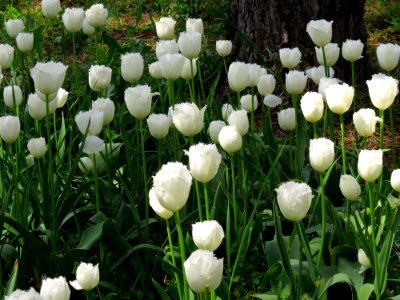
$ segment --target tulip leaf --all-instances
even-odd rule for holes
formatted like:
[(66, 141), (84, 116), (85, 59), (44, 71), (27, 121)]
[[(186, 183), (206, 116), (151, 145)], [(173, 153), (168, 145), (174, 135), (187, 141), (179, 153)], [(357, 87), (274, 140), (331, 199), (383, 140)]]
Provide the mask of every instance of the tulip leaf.
[(106, 220), (106, 221), (101, 222), (90, 227), (86, 229), (83, 233), (80, 241), (77, 247), (77, 249), (84, 250), (88, 250), (98, 241), (102, 238), (103, 234), (103, 227), (107, 222), (111, 222), (110, 220)]
[(158, 282), (152, 278), (152, 283), (156, 290), (157, 290), (158, 294), (159, 295), (161, 300), (169, 300), (170, 298), (166, 292)]
[(352, 284), (350, 277), (347, 274), (343, 273), (337, 273), (335, 274), (327, 280), (323, 279), (321, 279), (319, 288), (318, 293), (318, 299), (322, 298), (322, 297), (326, 292), (329, 287), (334, 285), (338, 283), (346, 283), (351, 286)]
[(12, 293), (16, 286), (18, 273), (19, 267), (19, 262), (17, 261), (15, 261), (13, 270), (11, 275), (7, 283), (7, 285), (5, 289), (5, 295), (9, 295)]
[(367, 284), (363, 284), (358, 290), (357, 288), (357, 298), (360, 300), (369, 300), (371, 295), (374, 290), (374, 285), (370, 283), (365, 283)]
[(265, 300), (277, 300), (278, 298), (278, 296), (273, 294), (256, 294), (254, 295), (253, 296), (253, 297), (258, 299)]

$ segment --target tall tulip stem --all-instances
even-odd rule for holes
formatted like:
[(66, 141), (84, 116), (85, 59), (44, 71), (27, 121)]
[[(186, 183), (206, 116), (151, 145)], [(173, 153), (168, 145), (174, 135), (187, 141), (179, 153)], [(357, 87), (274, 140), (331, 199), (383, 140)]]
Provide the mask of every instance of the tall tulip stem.
[[(170, 252), (172, 263), (174, 267), (177, 267), (175, 258), (173, 244), (172, 240), (170, 227), (169, 222), (169, 220), (165, 220), (166, 222), (166, 226), (169, 244)], [(183, 299), (182, 297), (181, 282), (179, 277), (177, 273), (175, 271), (174, 273), (175, 279), (177, 283), (178, 292), (179, 296), (179, 299)]]
[(393, 106), (389, 107), (389, 114), (390, 122), (391, 136), (392, 146), (391, 144), (392, 152), (392, 156), (394, 164), (397, 168), (396, 152), (395, 145), (395, 135), (394, 128), (393, 111), (392, 107)]
[(236, 232), (237, 230), (237, 210), (236, 191), (236, 180), (235, 171), (234, 156), (233, 153), (230, 157), (231, 163), (231, 171), (232, 189), (232, 199), (233, 209), (234, 225)]
[(323, 56), (324, 65), (325, 71), (325, 75), (328, 79), (330, 77), (330, 73), (329, 66), (327, 66), (327, 61), (326, 57), (325, 48), (323, 45), (321, 48)]
[(369, 199), (370, 210), (371, 226), (371, 239), (373, 254), (373, 271), (374, 269), (376, 283), (375, 286), (378, 290), (375, 290), (376, 295), (376, 299), (380, 300), (380, 293), (381, 295), (380, 286), (380, 274), (378, 264), (379, 266), (378, 257), (376, 244), (375, 223), (375, 199), (373, 193), (374, 184), (372, 183), (368, 183)]
[(196, 100), (195, 93), (195, 85), (194, 80), (195, 82), (194, 75), (193, 64), (193, 60), (191, 59), (189, 59), (190, 63), (191, 79), (191, 87), (192, 93), (191, 95), (192, 99), (191, 99), (194, 104)]
[(203, 184), (204, 190), (205, 202), (206, 214), (206, 218), (207, 220), (211, 220), (210, 218), (209, 203), (208, 190), (207, 183), (205, 183)]
[(340, 122), (341, 134), (341, 138), (342, 156), (343, 170), (343, 174), (345, 174), (347, 173), (346, 158), (346, 150), (344, 138), (344, 123), (343, 114), (341, 114), (340, 117)]
[(383, 150), (384, 148), (384, 110), (380, 110), (380, 116), (381, 120), (380, 125), (380, 149)]
[(185, 242), (181, 226), (180, 220), (179, 211), (175, 212), (174, 213), (174, 219), (176, 224), (176, 228), (178, 233), (179, 244), (181, 260), (182, 264), (182, 270), (184, 286), (184, 299), (189, 299), (189, 291), (188, 284), (186, 278), (184, 266), (184, 262), (186, 261)]
[(149, 227), (149, 195), (147, 177), (146, 161), (145, 150), (144, 143), (145, 145), (145, 139), (143, 127), (143, 120), (139, 120), (139, 126), (141, 138), (141, 149), (143, 172), (144, 187), (145, 195), (145, 208), (146, 228), (146, 237), (148, 237)]
[(326, 210), (325, 197), (323, 181), (323, 176), (324, 175), (320, 174), (320, 193), (321, 203), (320, 201), (321, 209), (321, 227), (322, 225), (321, 232), (321, 238), (320, 247), (317, 260), (317, 269), (320, 269), (321, 265), (325, 239), (326, 223)]

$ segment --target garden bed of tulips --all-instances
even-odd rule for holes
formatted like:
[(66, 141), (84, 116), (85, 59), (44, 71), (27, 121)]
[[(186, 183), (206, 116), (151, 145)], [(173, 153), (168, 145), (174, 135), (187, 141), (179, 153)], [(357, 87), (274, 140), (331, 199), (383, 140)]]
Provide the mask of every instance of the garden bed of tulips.
[[(358, 299), (398, 299), (400, 294), (398, 273), (399, 257), (395, 247), (399, 224), (400, 184), (399, 154), (396, 150), (396, 128), (400, 128), (392, 109), (398, 94), (398, 80), (394, 76), (399, 63), (400, 45), (385, 43), (375, 48), (380, 71), (365, 82), (356, 84), (355, 66), (362, 58), (364, 46), (360, 40), (348, 40), (339, 45), (332, 43), (332, 21), (311, 19), (304, 30), (315, 45), (317, 66), (300, 71), (301, 51), (297, 48), (279, 50), (279, 58), (286, 75), (274, 74), (271, 67), (248, 62), (229, 62), (232, 42), (220, 39), (211, 48), (204, 39), (207, 34), (201, 19), (174, 20), (170, 17), (161, 17), (153, 26), (158, 38), (154, 50), (135, 38), (123, 44), (102, 30), (110, 12), (101, 3), (82, 8), (61, 7), (59, 0), (43, 0), (38, 12), (10, 10), (4, 15), (16, 16), (5, 20), (0, 55), (2, 100), (0, 122), (0, 296), (9, 299), (242, 299), (327, 299), (336, 289)], [(347, 61), (352, 83), (334, 77), (336, 63), (339, 59)], [(222, 102), (216, 99), (226, 77), (229, 91)], [(185, 32), (175, 32), (176, 21), (185, 24)], [(346, 140), (345, 130), (354, 132), (354, 138)], [(51, 31), (62, 33), (53, 39)]]

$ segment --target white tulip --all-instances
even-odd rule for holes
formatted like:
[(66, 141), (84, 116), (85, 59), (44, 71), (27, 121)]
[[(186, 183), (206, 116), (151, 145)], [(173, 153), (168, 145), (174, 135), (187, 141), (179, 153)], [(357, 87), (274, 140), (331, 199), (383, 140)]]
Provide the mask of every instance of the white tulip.
[(143, 120), (150, 114), (152, 101), (152, 97), (159, 93), (151, 93), (151, 88), (147, 85), (141, 85), (126, 89), (124, 96), (125, 103), (130, 114), (134, 117), (139, 120)]
[[(182, 69), (181, 76), (183, 79), (187, 80), (191, 80), (197, 73), (197, 57), (196, 59), (192, 59), (192, 68), (190, 64), (190, 60), (186, 58), (185, 57), (185, 62)], [(192, 74), (192, 69), (193, 67), (193, 77)]]
[(333, 163), (335, 151), (334, 148), (334, 143), (330, 139), (324, 138), (318, 138), (316, 139), (311, 139), (310, 142), (309, 157), (312, 168), (318, 172), (321, 173), (325, 172), (330, 166)]
[[(83, 149), (82, 152), (88, 154), (88, 155), (93, 154), (99, 153), (104, 147), (104, 141), (100, 138), (96, 136), (90, 135), (89, 137), (88, 135), (84, 141)], [(80, 143), (79, 148), (81, 145)]]
[(382, 150), (361, 150), (359, 154), (358, 161), (358, 174), (367, 182), (374, 182), (381, 175), (383, 166), (383, 154)]
[(181, 32), (178, 39), (178, 43), (179, 49), (184, 56), (189, 59), (193, 59), (199, 56), (199, 54), (201, 50), (201, 45), (202, 37), (201, 33), (197, 32)]
[(249, 128), (249, 121), (247, 113), (248, 112), (242, 109), (240, 110), (236, 110), (232, 111), (228, 118), (228, 121), (229, 125), (233, 125), (236, 126), (241, 136), (243, 136), (248, 132)]
[(12, 109), (14, 109), (14, 99), (15, 101), (15, 106), (17, 107), (21, 104), (22, 100), (23, 97), (21, 88), (19, 86), (15, 85), (13, 86), (6, 86), (3, 91), (3, 95), (4, 101), (6, 106)]
[(75, 288), (77, 290), (91, 290), (97, 286), (99, 282), (99, 266), (98, 264), (94, 265), (90, 263), (87, 263), (81, 262), (78, 267), (76, 271), (76, 280), (72, 281), (70, 281), (71, 286)]
[(161, 17), (159, 21), (155, 23), (156, 27), (156, 31), (158, 38), (159, 38), (163, 40), (169, 40), (174, 38), (175, 33), (174, 33), (176, 21), (173, 18), (169, 17)]
[(301, 53), (299, 49), (300, 48), (294, 47), (296, 48), (285, 48), (279, 49), (279, 54), (280, 60), (282, 64), (285, 68), (292, 69), (293, 69), (300, 63), (301, 59)]
[(224, 126), (220, 131), (218, 137), (219, 142), (221, 146), (226, 152), (231, 154), (240, 150), (242, 146), (242, 137), (236, 126), (232, 125), (227, 125), (229, 126)]
[(40, 296), (45, 300), (69, 300), (71, 292), (69, 288), (68, 284), (65, 278), (61, 276), (57, 278), (48, 278), (43, 280), (42, 283), (40, 291)]
[(203, 23), (202, 19), (198, 18), (199, 19), (188, 18), (186, 21), (186, 32), (197, 32), (201, 34), (203, 34)]
[(151, 76), (155, 79), (159, 79), (163, 78), (163, 75), (161, 69), (161, 65), (159, 61), (156, 61), (156, 62), (149, 64), (148, 67), (150, 76)]
[(42, 0), (41, 6), (42, 8), (42, 13), (45, 17), (50, 19), (53, 18), (57, 17), (58, 14), (61, 9), (61, 7), (60, 0)]
[(229, 87), (235, 92), (240, 92), (244, 90), (245, 88), (249, 86), (250, 76), (249, 77), (248, 67), (245, 63), (241, 62), (234, 62), (230, 64), (228, 72), (228, 79)]
[(222, 128), (226, 125), (225, 122), (219, 120), (215, 120), (210, 122), (208, 130), (208, 133), (212, 141), (216, 144), (220, 143), (219, 142), (218, 137), (220, 132)]
[(277, 106), (282, 104), (282, 99), (279, 97), (275, 95), (271, 94), (265, 96), (263, 101), (264, 105), (268, 106), (270, 108), (275, 108)]
[(82, 23), (82, 32), (87, 35), (92, 35), (94, 34), (96, 30), (95, 27), (94, 27), (88, 23), (87, 18), (85, 17)]
[(247, 65), (249, 77), (248, 86), (251, 87), (255, 87), (258, 83), (260, 79), (261, 75), (261, 67), (257, 64), (251, 64), (249, 63), (245, 65)]
[(75, 122), (80, 132), (81, 132), (84, 136), (87, 130), (87, 135), (96, 135), (96, 136), (102, 131), (103, 125), (104, 116), (103, 112), (97, 110), (91, 109), (92, 110), (80, 112), (76, 115), (75, 120)]
[(25, 53), (30, 51), (33, 49), (34, 41), (34, 37), (33, 33), (28, 33), (22, 32), (17, 35), (16, 40), (17, 46), (19, 50), (23, 53)]
[(93, 4), (85, 13), (85, 17), (87, 21), (91, 26), (95, 27), (99, 27), (104, 25), (108, 16), (108, 11), (104, 6), (103, 4)]
[(60, 88), (57, 93), (56, 99), (57, 103), (57, 108), (60, 108), (64, 106), (65, 105), (68, 98), (69, 92), (62, 88)]
[(163, 114), (150, 114), (148, 118), (146, 119), (149, 129), (150, 133), (154, 138), (159, 139), (163, 139), (167, 136), (169, 129), (171, 125), (171, 121), (169, 117), (167, 115)]
[(276, 84), (276, 80), (273, 75), (269, 74), (264, 74), (260, 76), (260, 79), (258, 83), (257, 84), (257, 89), (259, 93), (263, 96), (266, 96), (270, 94), (274, 91)]
[[(45, 63), (38, 63), (30, 70), (30, 74), (33, 80), (36, 91), (47, 96), (50, 101), (54, 99), (57, 95), (58, 90), (60, 89), (64, 81), (66, 74), (67, 68), (64, 64), (57, 62), (53, 62), (52, 61)], [(41, 100), (46, 101), (47, 98)]]
[[(306, 70), (306, 74), (308, 78), (312, 79), (313, 82), (317, 85), (319, 85), (322, 78), (326, 77), (325, 71), (325, 67), (324, 66), (320, 66), (318, 67), (313, 67), (309, 69)], [(332, 78), (334, 75), (334, 69), (331, 67), (329, 67), (329, 78)]]
[(353, 116), (353, 122), (358, 133), (359, 134), (364, 137), (372, 136), (374, 134), (377, 121), (378, 122), (382, 122), (381, 118), (377, 117), (374, 110), (367, 108), (365, 109), (361, 109), (354, 113)]
[(112, 73), (112, 69), (106, 66), (102, 65), (92, 65), (89, 70), (89, 85), (92, 90), (97, 92), (101, 92), (102, 91), (108, 87), (111, 81)]
[(354, 88), (344, 83), (342, 84), (333, 84), (328, 87), (324, 90), (325, 92), (326, 99), (328, 106), (332, 112), (341, 115), (348, 111), (351, 107), (354, 96)]
[(8, 144), (11, 144), (15, 142), (20, 132), (20, 121), (18, 117), (14, 116), (2, 116), (4, 117), (0, 117), (0, 135), (3, 140)]
[(333, 21), (327, 21), (323, 19), (319, 20), (312, 20), (308, 22), (306, 30), (315, 45), (320, 46), (324, 46), (331, 42), (332, 36), (332, 25)]
[(248, 95), (243, 95), (240, 100), (241, 108), (245, 110), (245, 111), (249, 113), (256, 110), (258, 107), (258, 100), (256, 95), (246, 94)]
[(325, 65), (330, 67), (336, 64), (340, 55), (340, 49), (337, 43), (330, 43), (325, 46), (324, 45), (326, 63), (324, 63), (323, 52), (322, 54), (322, 49), (318, 47), (315, 47), (316, 54), (318, 63), (321, 65)]
[(205, 105), (201, 110), (193, 103), (181, 103), (174, 105), (171, 109), (172, 121), (177, 130), (185, 136), (192, 137), (197, 134), (201, 131), (204, 125), (204, 114), (206, 107)]
[(39, 138), (31, 138), (28, 142), (27, 147), (30, 153), (31, 154), (32, 154), (34, 158), (40, 158), (44, 156), (47, 150), (47, 147), (45, 138), (41, 137)]
[(351, 201), (357, 201), (359, 198), (361, 194), (361, 188), (358, 182), (353, 176), (349, 175), (345, 174), (347, 175), (341, 175), (339, 183), (339, 187), (342, 193), (345, 198)]
[(362, 58), (362, 54), (364, 46), (364, 44), (359, 40), (355, 40), (347, 39), (342, 45), (342, 55), (345, 60), (352, 62), (356, 61)]
[(97, 110), (103, 112), (103, 126), (109, 125), (112, 121), (114, 119), (115, 111), (115, 105), (113, 101), (111, 99), (107, 98), (98, 98), (96, 101), (92, 102), (92, 109)]
[(16, 290), (8, 296), (5, 296), (4, 300), (43, 300), (43, 298), (31, 287), (29, 290), (25, 291), (20, 290), (18, 289)]
[[(28, 108), (28, 112), (31, 117), (36, 120), (42, 120), (46, 115), (46, 103), (36, 94), (30, 94), (28, 97), (27, 106)], [(51, 115), (56, 111), (57, 107), (57, 99), (56, 99), (49, 102), (49, 115)]]
[(230, 103), (226, 103), (222, 105), (221, 112), (223, 120), (227, 121), (229, 116), (232, 112), (234, 110), (232, 106), (232, 105), (228, 104)]
[(13, 47), (8, 44), (0, 44), (0, 66), (2, 70), (4, 70), (10, 68), (14, 58), (14, 47)]
[(207, 250), (212, 252), (216, 250), (221, 244), (224, 237), (224, 231), (222, 227), (218, 222), (214, 220), (199, 222), (192, 225), (192, 234), (195, 245), (200, 249)]
[(164, 220), (168, 220), (173, 214), (173, 212), (163, 207), (160, 203), (157, 197), (154, 186), (152, 187), (149, 192), (149, 203), (151, 207), (157, 215), (164, 219)]
[(375, 107), (381, 110), (385, 110), (390, 107), (393, 103), (395, 98), (399, 92), (398, 85), (398, 80), (392, 77), (382, 74), (374, 74), (371, 80), (367, 80), (367, 84), (370, 98), (372, 102)]
[(360, 248), (357, 255), (358, 261), (361, 266), (361, 270), (360, 271), (361, 273), (365, 271), (367, 269), (372, 267), (371, 263), (368, 257), (364, 251), (364, 250)]
[(397, 66), (399, 62), (400, 56), (400, 46), (396, 44), (388, 43), (384, 44), (381, 44), (378, 46), (376, 51), (378, 62), (381, 68), (388, 72), (394, 70)]
[(278, 112), (278, 123), (280, 128), (285, 131), (293, 131), (295, 128), (296, 123), (295, 120), (295, 109), (293, 108), (287, 108)]
[(121, 75), (125, 81), (129, 82), (130, 83), (134, 83), (138, 81), (142, 76), (144, 68), (144, 63), (142, 55), (139, 53), (126, 53), (128, 54), (121, 55)]
[(217, 40), (216, 43), (216, 50), (219, 56), (224, 57), (228, 56), (231, 53), (232, 49), (232, 42), (229, 40)]
[(94, 168), (94, 163), (92, 159), (88, 157), (81, 157), (78, 165), (79, 169), (85, 174), (88, 174), (92, 172)]
[(156, 42), (156, 53), (157, 59), (159, 59), (165, 54), (175, 54), (179, 53), (179, 47), (177, 42), (175, 41), (177, 40), (161, 40)]
[(327, 88), (331, 85), (338, 84), (340, 83), (339, 79), (335, 78), (330, 78), (322, 77), (319, 82), (318, 91), (323, 97), (324, 101), (326, 101), (326, 97), (325, 90)]
[(304, 72), (298, 71), (296, 70), (292, 70), (285, 74), (285, 81), (286, 89), (289, 94), (299, 95), (300, 94), (304, 91), (307, 81), (307, 77)]
[(396, 169), (392, 171), (391, 176), (391, 180), (390, 180), (392, 188), (397, 192), (400, 192), (400, 169)]
[(174, 80), (178, 79), (181, 75), (182, 70), (185, 60), (183, 55), (176, 53), (178, 54), (166, 54), (162, 56), (159, 60), (160, 64), (161, 73), (164, 78), (168, 80)]
[(85, 14), (84, 10), (81, 8), (66, 8), (62, 16), (62, 20), (65, 27), (68, 32), (75, 33), (81, 30)]
[(22, 32), (24, 28), (24, 24), (22, 20), (20, 19), (12, 19), (14, 20), (9, 20), (6, 22), (5, 23), (6, 31), (10, 38), (14, 39), (16, 38), (18, 34)]
[(319, 121), (322, 117), (324, 113), (324, 103), (323, 98), (321, 94), (316, 92), (306, 92), (302, 97), (300, 101), (300, 106), (305, 119), (309, 122), (311, 123), (315, 123)]

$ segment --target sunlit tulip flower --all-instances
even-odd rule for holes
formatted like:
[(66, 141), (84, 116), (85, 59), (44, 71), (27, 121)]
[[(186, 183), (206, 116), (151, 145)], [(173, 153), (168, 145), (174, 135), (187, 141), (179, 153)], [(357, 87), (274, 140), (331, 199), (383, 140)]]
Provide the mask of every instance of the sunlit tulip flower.
[(225, 122), (219, 120), (215, 120), (210, 122), (208, 130), (208, 133), (211, 139), (215, 144), (219, 144), (218, 136), (222, 128), (226, 125)]
[(248, 85), (249, 87), (253, 87), (257, 86), (261, 76), (261, 67), (257, 64), (246, 64), (248, 69), (249, 78)]
[[(27, 106), (29, 115), (34, 119), (37, 120), (42, 120), (45, 116), (46, 118), (46, 103), (36, 94), (30, 94), (28, 97)], [(51, 115), (56, 111), (57, 107), (57, 99), (55, 99), (49, 102), (49, 115)]]
[(2, 116), (4, 117), (0, 117), (0, 135), (3, 140), (8, 144), (10, 144), (14, 143), (18, 136), (20, 132), (20, 121), (18, 117), (12, 116)]
[(249, 82), (250, 78), (248, 70), (249, 70), (248, 66), (245, 63), (241, 62), (234, 62), (230, 64), (228, 72), (228, 79), (229, 87), (235, 92), (240, 92), (244, 90), (245, 88), (249, 86)]
[(400, 192), (400, 169), (396, 169), (392, 171), (391, 176), (391, 180), (390, 180), (392, 188), (397, 192)]
[(135, 87), (129, 88), (125, 90), (124, 99), (129, 112), (132, 116), (139, 120), (143, 120), (145, 118), (150, 114), (152, 101), (152, 97), (160, 93), (151, 93), (151, 88), (147, 85), (140, 85)]
[(361, 150), (359, 154), (358, 161), (358, 174), (367, 182), (373, 182), (381, 175), (383, 166), (383, 154), (382, 150)]
[(256, 110), (258, 107), (258, 100), (256, 95), (246, 94), (248, 95), (243, 95), (240, 100), (241, 108), (245, 110), (245, 111), (249, 113)]
[(358, 182), (353, 176), (349, 175), (345, 174), (347, 175), (341, 175), (339, 183), (339, 187), (341, 191), (341, 192), (345, 198), (351, 201), (358, 201), (361, 194), (361, 188)]
[(57, 278), (47, 278), (42, 281), (42, 283), (40, 291), (40, 296), (45, 300), (69, 300), (71, 292), (69, 288), (68, 284), (65, 278), (61, 276)]
[(311, 203), (313, 197), (311, 188), (306, 183), (302, 183), (291, 181), (282, 184), (276, 189), (277, 195), (277, 200), (280, 210), (284, 217), (290, 221), (294, 222), (298, 222), (302, 220), (306, 215), (309, 210)]
[(19, 33), (23, 31), (24, 27), (24, 24), (22, 20), (20, 19), (13, 19), (11, 20), (7, 20), (9, 21), (5, 22), (6, 31), (10, 38), (15, 39)]
[(96, 136), (102, 131), (103, 126), (103, 122), (104, 116), (103, 112), (97, 110), (91, 109), (92, 110), (80, 112), (76, 115), (75, 120), (75, 122), (80, 132), (84, 135), (88, 129), (87, 136), (93, 135), (97, 135)]
[(227, 125), (229, 126), (224, 126), (220, 131), (218, 137), (219, 142), (221, 146), (226, 152), (231, 154), (240, 150), (242, 146), (242, 137), (240, 133), (235, 125)]
[(16, 290), (8, 296), (5, 296), (4, 300), (43, 300), (43, 298), (36, 292), (34, 288), (31, 287), (30, 289), (25, 291), (18, 289)]
[(359, 40), (355, 40), (347, 39), (342, 45), (342, 55), (344, 59), (350, 62), (353, 62), (358, 60), (362, 58), (362, 54), (364, 46), (364, 44)]
[(313, 20), (309, 21), (307, 25), (306, 30), (312, 40), (314, 44), (320, 47), (327, 45), (331, 41), (332, 37), (332, 25), (333, 21), (327, 21), (323, 19), (319, 20)]
[(104, 145), (104, 141), (100, 138), (96, 136), (90, 135), (89, 137), (88, 135), (84, 141), (83, 149), (83, 153), (90, 154), (88, 155), (97, 153), (103, 149)]
[(282, 104), (282, 99), (279, 97), (275, 95), (271, 94), (265, 96), (263, 101), (264, 105), (265, 105), (270, 108), (275, 108), (277, 106)]
[(263, 96), (266, 96), (270, 94), (274, 91), (276, 84), (276, 80), (273, 75), (269, 74), (265, 74), (261, 75), (258, 83), (257, 84), (257, 89), (259, 93)]
[(8, 44), (0, 44), (0, 66), (2, 70), (4, 70), (10, 68), (14, 58), (14, 47), (13, 47)]
[(297, 95), (301, 94), (304, 90), (307, 82), (307, 77), (304, 72), (295, 70), (292, 70), (285, 74), (286, 81), (285, 79), (285, 81), (286, 89), (289, 94)]
[(65, 27), (67, 31), (71, 33), (75, 33), (81, 30), (85, 14), (84, 10), (81, 8), (66, 8), (62, 16), (62, 20)]
[(126, 53), (128, 54), (121, 55), (121, 74), (124, 80), (131, 83), (134, 83), (139, 80), (142, 76), (144, 68), (144, 63), (142, 55), (139, 53)]
[(87, 263), (81, 262), (76, 271), (76, 280), (72, 281), (70, 281), (71, 286), (77, 290), (91, 290), (97, 286), (99, 282), (99, 268), (98, 264), (94, 265), (90, 263)]
[(305, 119), (309, 122), (311, 123), (315, 123), (319, 121), (322, 117), (324, 112), (324, 102), (321, 94), (320, 94), (316, 92), (306, 92), (302, 97), (300, 101), (300, 106)]
[(351, 107), (354, 96), (354, 88), (344, 83), (342, 84), (334, 84), (325, 89), (325, 94), (328, 106), (332, 112), (341, 115), (348, 111)]
[(398, 80), (392, 77), (381, 74), (374, 74), (371, 80), (367, 80), (367, 84), (370, 98), (373, 105), (377, 108), (381, 110), (385, 110), (390, 107), (393, 103), (395, 98), (399, 92), (398, 85)]
[[(321, 66), (317, 67), (313, 67), (309, 69), (306, 70), (306, 74), (308, 78), (312, 79), (313, 82), (317, 85), (319, 85), (321, 79), (325, 77), (326, 77), (325, 72), (325, 68), (324, 66)], [(334, 76), (334, 69), (331, 67), (329, 67), (329, 76), (330, 78)]]
[(30, 153), (31, 154), (32, 154), (34, 158), (40, 158), (44, 156), (47, 150), (47, 148), (46, 141), (44, 137), (39, 137), (41, 138), (31, 138), (28, 142), (27, 147)]
[(69, 92), (62, 88), (60, 88), (57, 93), (56, 99), (57, 103), (57, 108), (60, 108), (64, 106), (65, 105), (68, 98)]
[(95, 27), (94, 27), (88, 23), (87, 18), (85, 17), (82, 23), (82, 32), (87, 35), (89, 36), (94, 34), (96, 30)]
[(200, 143), (191, 146), (188, 151), (185, 151), (185, 153), (189, 158), (189, 168), (193, 178), (198, 181), (202, 183), (206, 183), (210, 181), (214, 178), (218, 171), (220, 163), (222, 158), (215, 144), (206, 144)]
[(164, 219), (164, 220), (168, 220), (173, 214), (173, 212), (165, 208), (160, 204), (156, 194), (155, 189), (156, 188), (152, 187), (149, 192), (149, 203), (151, 207), (157, 215)]
[(95, 4), (85, 11), (85, 17), (87, 21), (91, 26), (95, 27), (99, 27), (104, 25), (108, 16), (108, 11), (104, 6), (103, 4)]
[(92, 90), (98, 92), (100, 92), (108, 87), (111, 81), (112, 71), (112, 69), (106, 66), (102, 65), (92, 65), (89, 70), (89, 85)]
[(293, 131), (295, 128), (296, 123), (295, 120), (295, 109), (293, 108), (287, 108), (278, 112), (278, 123), (280, 128), (285, 131)]
[(371, 263), (364, 250), (360, 248), (357, 255), (358, 261), (361, 266), (359, 273), (361, 273), (365, 272), (368, 268), (372, 268), (372, 267)]
[[(67, 69), (68, 68), (64, 64), (57, 62), (53, 62), (52, 61), (45, 63), (38, 63), (30, 70), (30, 74), (33, 80), (36, 91), (47, 96), (50, 101), (54, 99), (57, 95), (58, 91), (61, 87), (64, 81)], [(46, 98), (41, 100), (46, 101)]]
[(20, 51), (20, 52), (25, 53), (30, 51), (33, 49), (34, 41), (34, 37), (33, 33), (28, 33), (22, 32), (17, 35), (16, 40), (17, 46)]
[(226, 57), (227, 56), (231, 53), (232, 49), (232, 42), (229, 40), (217, 40), (216, 43), (216, 50), (218, 55), (222, 57)]
[(61, 7), (60, 0), (42, 0), (41, 5), (42, 9), (42, 13), (44, 16), (45, 17), (51, 19), (57, 17), (58, 14), (61, 9)]
[(230, 103), (226, 103), (222, 105), (221, 112), (223, 120), (227, 121), (229, 116), (232, 112), (234, 110), (232, 106), (232, 105), (228, 104)]
[(177, 212), (186, 204), (189, 194), (192, 182), (192, 177), (187, 167), (179, 162), (170, 162), (163, 165), (153, 178), (153, 184), (155, 189), (156, 195), (161, 205), (165, 208), (173, 212)]
[[(185, 58), (185, 62), (182, 69), (181, 76), (183, 79), (187, 80), (191, 80), (192, 78), (192, 72), (191, 68), (190, 61), (189, 59)], [(197, 67), (196, 62), (197, 64), (197, 57), (196, 59), (192, 59), (193, 77), (196, 76), (197, 72)]]
[(98, 98), (96, 101), (92, 102), (92, 109), (97, 110), (103, 112), (103, 126), (109, 125), (112, 121), (114, 119), (115, 111), (115, 105), (113, 101), (111, 99), (107, 98)]
[(160, 65), (161, 73), (164, 78), (168, 80), (174, 80), (178, 79), (181, 75), (182, 69), (185, 61), (184, 57), (185, 58), (182, 54), (177, 53), (175, 54), (166, 54), (162, 56), (159, 60)]
[(310, 163), (313, 169), (320, 173), (325, 172), (330, 166), (333, 163), (335, 151), (334, 148), (334, 143), (330, 139), (324, 138), (318, 138), (316, 139), (311, 139), (310, 142), (309, 155)]
[(281, 63), (284, 67), (289, 69), (293, 69), (300, 63), (301, 59), (301, 53), (299, 49), (300, 48), (294, 47), (296, 48), (283, 48), (279, 50), (279, 55)]
[(358, 133), (359, 134), (364, 137), (372, 136), (374, 134), (377, 121), (378, 122), (382, 122), (381, 118), (377, 117), (374, 110), (367, 108), (365, 109), (361, 109), (354, 113), (353, 116), (353, 122)]
[(186, 278), (188, 282), (189, 286), (194, 292), (198, 293), (202, 293), (206, 291), (213, 291), (217, 289), (220, 284), (222, 280), (223, 270), (223, 259), (218, 259), (211, 251), (199, 249), (193, 252), (185, 262), (184, 265)]
[(193, 59), (199, 56), (199, 54), (201, 50), (201, 45), (202, 37), (201, 33), (197, 32), (181, 32), (178, 39), (178, 43), (179, 49), (183, 56), (184, 56), (189, 59)]
[(247, 113), (248, 112), (242, 109), (240, 110), (236, 110), (232, 111), (227, 120), (229, 124), (229, 125), (233, 125), (236, 126), (241, 136), (243, 136), (248, 132), (249, 128), (249, 121)]
[(325, 89), (329, 87), (330, 85), (339, 84), (340, 82), (340, 80), (336, 78), (330, 78), (322, 77), (319, 82), (318, 91), (323, 97), (324, 101), (326, 101)]
[(88, 157), (81, 157), (79, 162), (78, 166), (82, 173), (86, 174), (90, 174), (93, 171), (94, 167), (94, 163), (92, 159)]
[(174, 105), (171, 109), (172, 120), (174, 125), (179, 132), (185, 136), (192, 137), (197, 134), (201, 131), (204, 125), (204, 114), (206, 107), (205, 105), (202, 109), (198, 108), (196, 104), (192, 103), (181, 103)]
[(381, 68), (386, 71), (389, 72), (395, 69), (397, 66), (399, 62), (400, 54), (400, 45), (389, 43), (385, 43), (387, 44), (381, 44), (378, 46), (376, 51), (378, 62)]
[(155, 79), (162, 79), (163, 77), (163, 75), (161, 69), (161, 65), (159, 61), (156, 61), (156, 62), (149, 64), (148, 67), (149, 72), (150, 76), (154, 78)]
[(6, 106), (12, 109), (14, 108), (14, 98), (15, 100), (15, 106), (17, 107), (21, 104), (22, 100), (23, 97), (22, 92), (20, 87), (16, 85), (12, 86), (6, 86), (3, 91), (3, 95), (4, 101)]
[(158, 139), (162, 139), (166, 137), (168, 133), (169, 129), (171, 125), (171, 121), (169, 117), (165, 114), (150, 114), (148, 118), (146, 119), (149, 129), (150, 133), (154, 138)]
[(164, 40), (168, 40), (173, 39), (175, 35), (174, 31), (176, 22), (173, 18), (169, 17), (161, 17), (159, 21), (155, 22), (156, 26), (156, 30), (158, 38)]
[(203, 23), (202, 19), (198, 18), (199, 19), (188, 18), (186, 21), (186, 32), (197, 32), (201, 34), (203, 34), (204, 30), (203, 27)]
[(177, 42), (175, 41), (177, 40), (161, 40), (156, 42), (156, 53), (157, 59), (159, 59), (165, 54), (174, 54), (179, 53), (179, 47)]
[[(340, 49), (337, 43), (329, 43), (324, 47), (325, 53), (326, 62), (326, 66), (332, 66), (336, 64), (340, 55)], [(318, 63), (321, 65), (325, 65), (323, 56), (322, 49), (318, 47), (315, 47), (316, 54)]]
[(213, 252), (220, 246), (224, 237), (224, 231), (222, 227), (218, 222), (214, 220), (199, 222), (192, 225), (192, 236), (195, 244), (199, 249), (206, 250)]

